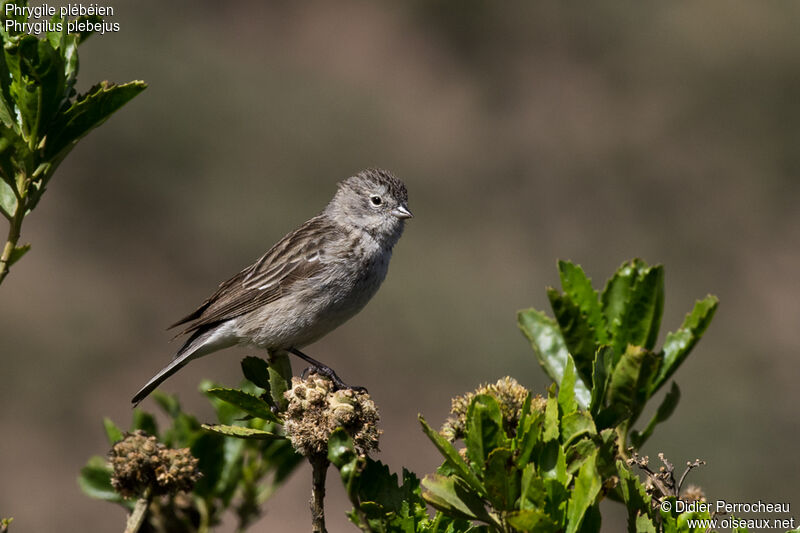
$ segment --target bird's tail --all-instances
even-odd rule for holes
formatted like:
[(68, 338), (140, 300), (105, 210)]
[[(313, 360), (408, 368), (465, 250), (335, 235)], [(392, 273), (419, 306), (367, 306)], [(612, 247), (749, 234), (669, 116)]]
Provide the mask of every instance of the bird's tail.
[(217, 327), (206, 330), (198, 330), (188, 339), (170, 363), (162, 369), (145, 384), (135, 395), (132, 399), (132, 404), (136, 406), (163, 382), (191, 361), (204, 355), (235, 344), (236, 340), (219, 335)]
[(133, 398), (132, 402), (135, 407), (164, 381), (187, 364), (192, 359), (191, 354), (185, 354), (178, 357), (173, 360), (153, 377), (149, 380), (147, 384), (139, 390)]

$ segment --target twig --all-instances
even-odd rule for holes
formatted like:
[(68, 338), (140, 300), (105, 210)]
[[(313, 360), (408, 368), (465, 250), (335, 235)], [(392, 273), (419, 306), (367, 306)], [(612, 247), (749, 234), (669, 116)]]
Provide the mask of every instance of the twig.
[(0, 285), (8, 273), (10, 268), (11, 258), (20, 237), (22, 221), (24, 217), (25, 210), (22, 206), (18, 206), (16, 211), (13, 216), (9, 219), (9, 229), (7, 239), (0, 258)]
[(325, 482), (328, 467), (330, 463), (325, 453), (308, 455), (308, 459), (312, 467), (312, 496), (310, 501), (310, 505), (312, 517), (312, 533), (327, 533), (325, 526), (324, 506), (325, 488)]
[(131, 514), (129, 515), (126, 526), (125, 533), (137, 533), (142, 525), (146, 516), (148, 508), (152, 499), (152, 493), (150, 488), (147, 488), (143, 496), (138, 499)]
[(680, 479), (677, 485), (677, 493), (680, 494), (682, 489), (683, 484), (686, 478), (690, 471), (703, 465), (707, 462), (697, 459), (693, 462), (687, 462), (687, 467)]

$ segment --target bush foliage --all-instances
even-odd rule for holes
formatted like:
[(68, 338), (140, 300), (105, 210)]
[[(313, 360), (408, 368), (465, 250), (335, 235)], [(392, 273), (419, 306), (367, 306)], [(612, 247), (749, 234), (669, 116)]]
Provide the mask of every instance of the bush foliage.
[(77, 94), (75, 87), (79, 68), (78, 46), (91, 36), (91, 32), (69, 33), (63, 19), (55, 14), (53, 22), (62, 24), (63, 31), (49, 31), (41, 38), (29, 34), (6, 29), (5, 21), (12, 19), (20, 23), (28, 23), (27, 12), (18, 9), (7, 13), (6, 6), (12, 4), (20, 8), (28, 6), (26, 0), (3, 1), (0, 16), (0, 39), (3, 45), (0, 54), (0, 163), (0, 213), (9, 223), (9, 232), (0, 257), (0, 284), (10, 269), (29, 249), (30, 245), (20, 245), (19, 241), (23, 219), (36, 207), (56, 169), (81, 138), (107, 120), (112, 114), (145, 89), (146, 85), (140, 81), (117, 85), (104, 81), (93, 86), (84, 94)]
[[(354, 445), (353, 432), (343, 426), (328, 435), (325, 467), (335, 465), (353, 507), (346, 515), (357, 528), (366, 532), (427, 533), (598, 532), (602, 521), (600, 503), (606, 499), (626, 506), (629, 532), (701, 532), (707, 528), (689, 524), (690, 520), (715, 518), (707, 511), (676, 513), (676, 500), (694, 501), (705, 497), (699, 487), (684, 488), (687, 472), (703, 463), (697, 460), (677, 479), (672, 464), (660, 454), (664, 467), (653, 471), (637, 450), (676, 409), (681, 395), (677, 383), (670, 381), (709, 326), (719, 302), (713, 295), (698, 301), (677, 329), (665, 335), (662, 346), (656, 349), (664, 303), (664, 269), (637, 259), (622, 264), (599, 293), (579, 266), (561, 260), (558, 265), (563, 290), (547, 289), (554, 317), (532, 308), (518, 312), (518, 323), (544, 370), (555, 381), (543, 396), (533, 394), (508, 377), (453, 399), (453, 416), (437, 431), (420, 415), (421, 429), (442, 456), (442, 465), (433, 473), (420, 477), (404, 468), (399, 474)], [(304, 393), (303, 381), (295, 378), (292, 392), (285, 362), (248, 357), (241, 363), (246, 380), (240, 388), (203, 387), (217, 409), (218, 423), (209, 426), (182, 412), (174, 398), (159, 394), (156, 399), (174, 421), (174, 427), (161, 435), (166, 445), (188, 446), (197, 455), (204, 478), (190, 494), (198, 508), (212, 509), (212, 525), (226, 507), (236, 510), (243, 530), (259, 505), (301, 460), (291, 447), (287, 427), (286, 397)], [(94, 458), (82, 474), (82, 486), (92, 495), (132, 507), (111, 490), (109, 467), (101, 458)], [(669, 382), (667, 391), (643, 428), (636, 425), (647, 404)], [(134, 429), (146, 426), (157, 435), (150, 416), (136, 410)], [(324, 522), (314, 522), (314, 531), (324, 531)], [(121, 436), (116, 428), (108, 434), (111, 441)], [(151, 519), (148, 527), (158, 529)]]

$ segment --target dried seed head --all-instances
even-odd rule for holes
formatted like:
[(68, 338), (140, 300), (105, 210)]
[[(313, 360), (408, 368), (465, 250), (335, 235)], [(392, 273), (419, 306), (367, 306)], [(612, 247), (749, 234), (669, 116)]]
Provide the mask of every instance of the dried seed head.
[(192, 456), (188, 448), (180, 449), (170, 449), (158, 442), (156, 438), (139, 430), (131, 434), (127, 434), (123, 440), (114, 444), (108, 456), (113, 470), (111, 482), (114, 489), (126, 498), (142, 495), (148, 487), (154, 494), (173, 494), (179, 491), (189, 491), (201, 475), (197, 467), (197, 459)]
[(296, 377), (292, 378), (292, 388), (284, 394), (289, 401), (284, 421), (284, 429), (294, 448), (304, 456), (314, 454), (327, 453), (327, 442), (332, 432), (339, 427), (343, 427), (353, 440), (356, 448), (363, 454), (377, 449), (381, 431), (377, 427), (379, 416), (377, 409), (368, 393), (355, 391), (351, 389), (334, 390), (334, 384), (325, 377), (312, 373), (304, 380)]
[(469, 462), (469, 459), (467, 453), (467, 447), (463, 447), (458, 450), (458, 452), (460, 456), (465, 462)]
[(681, 499), (688, 502), (707, 502), (706, 497), (704, 492), (701, 487), (694, 485), (689, 485), (682, 495), (681, 494)]
[[(485, 394), (492, 396), (498, 401), (503, 419), (504, 428), (509, 435), (514, 435), (518, 424), (524, 402), (529, 392), (514, 379), (510, 377), (505, 377), (492, 384), (485, 384), (474, 391), (461, 396), (457, 396), (452, 399), (451, 410), (452, 416), (445, 423), (440, 432), (444, 437), (451, 441), (464, 437), (466, 429), (466, 417), (469, 405), (475, 396)], [(531, 410), (536, 411), (544, 411), (547, 401), (539, 395), (531, 398)]]

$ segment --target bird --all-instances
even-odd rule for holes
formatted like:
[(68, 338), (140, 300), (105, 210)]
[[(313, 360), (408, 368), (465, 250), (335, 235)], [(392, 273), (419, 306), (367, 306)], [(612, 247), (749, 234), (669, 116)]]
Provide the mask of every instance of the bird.
[(403, 233), (406, 220), (414, 217), (408, 207), (407, 186), (387, 169), (369, 168), (340, 181), (333, 197), (322, 211), (285, 236), (256, 261), (220, 285), (216, 291), (195, 310), (168, 328), (185, 327), (178, 335), (189, 335), (169, 364), (152, 377), (131, 399), (136, 406), (164, 381), (193, 360), (234, 345), (256, 346), (271, 353), (282, 351), (294, 354), (312, 365), (319, 372), (329, 377), (340, 388), (349, 388), (332, 369), (300, 351), (305, 346), (318, 340), (359, 312), (375, 294), (386, 277), (393, 249)]

